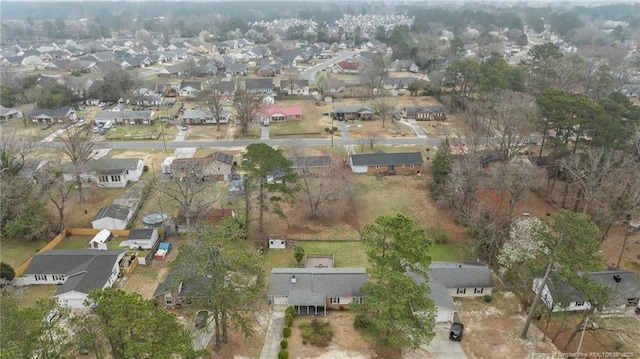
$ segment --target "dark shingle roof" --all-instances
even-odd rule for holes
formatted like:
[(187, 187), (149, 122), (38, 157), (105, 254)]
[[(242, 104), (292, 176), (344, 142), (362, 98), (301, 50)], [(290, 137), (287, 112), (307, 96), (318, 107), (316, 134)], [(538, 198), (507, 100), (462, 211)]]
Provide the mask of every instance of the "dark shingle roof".
[[(429, 277), (429, 281), (428, 284), (430, 291), (429, 297), (432, 299), (437, 306), (449, 309), (455, 312), (457, 311), (456, 306), (446, 286), (445, 286), (434, 278)], [(407, 274), (412, 278), (419, 284), (423, 284), (425, 280), (423, 276), (419, 274), (414, 272), (408, 271)]]
[(137, 228), (135, 229), (130, 229), (128, 239), (131, 240), (137, 240), (150, 239), (154, 233), (154, 229), (142, 228)]
[(423, 162), (422, 155), (418, 152), (410, 152), (406, 153), (384, 153), (362, 154), (355, 154), (350, 157), (354, 166), (388, 165), (411, 164), (422, 164)]
[(113, 218), (121, 220), (127, 220), (130, 212), (130, 208), (125, 206), (116, 204), (111, 204), (113, 205), (106, 206), (100, 209), (95, 216), (92, 221), (95, 221), (104, 218)]
[[(609, 289), (609, 303), (612, 305), (623, 305), (627, 304), (627, 299), (640, 298), (640, 282), (636, 274), (630, 271), (613, 269), (604, 271), (592, 272), (588, 274), (592, 279), (594, 283), (599, 284)], [(575, 289), (559, 281), (551, 281), (546, 284), (554, 297), (560, 292), (567, 299), (572, 302), (583, 301), (580, 293)], [(614, 276), (619, 276), (619, 282), (616, 282)]]
[[(349, 296), (357, 297), (362, 296), (361, 288), (367, 281), (367, 274), (365, 268), (274, 268), (271, 273), (268, 292), (271, 295), (285, 295), (290, 296), (289, 300), (293, 300), (299, 305), (322, 305), (317, 303), (319, 298)], [(295, 283), (292, 283), (292, 277), (295, 277)], [(302, 302), (307, 299), (310, 302)]]
[(429, 279), (436, 280), (448, 288), (483, 287), (494, 287), (493, 280), (489, 269), (485, 264), (478, 262), (432, 262), (430, 266)]
[(273, 80), (269, 78), (270, 79), (247, 79), (246, 82), (246, 88), (248, 91), (255, 90), (260, 90), (264, 89), (271, 90), (273, 89)]
[(61, 274), (68, 278), (65, 283), (58, 287), (55, 294), (57, 295), (72, 291), (87, 293), (92, 289), (103, 288), (107, 281), (111, 277), (113, 267), (122, 257), (126, 251), (122, 250), (50, 250), (34, 255), (24, 274)]
[[(84, 173), (95, 172), (106, 175), (109, 174), (120, 174), (126, 170), (133, 171), (137, 170), (140, 159), (136, 158), (114, 158), (105, 156), (101, 158), (88, 161), (83, 168)], [(63, 167), (63, 173), (69, 174), (74, 172), (73, 166), (71, 162), (67, 162)]]

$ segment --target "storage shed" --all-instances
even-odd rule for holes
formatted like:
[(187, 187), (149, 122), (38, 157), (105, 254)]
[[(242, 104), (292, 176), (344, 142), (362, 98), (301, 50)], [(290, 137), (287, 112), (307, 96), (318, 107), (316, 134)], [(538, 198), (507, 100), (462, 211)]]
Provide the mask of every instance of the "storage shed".
[(112, 233), (108, 230), (106, 229), (102, 229), (96, 234), (90, 242), (89, 245), (89, 249), (104, 250), (108, 250), (107, 243), (112, 237)]

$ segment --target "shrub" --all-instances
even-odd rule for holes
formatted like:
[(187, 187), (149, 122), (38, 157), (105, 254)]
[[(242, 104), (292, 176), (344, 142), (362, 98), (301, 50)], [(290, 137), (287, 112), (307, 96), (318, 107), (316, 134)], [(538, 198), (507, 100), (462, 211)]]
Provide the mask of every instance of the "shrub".
[(290, 327), (291, 327), (293, 323), (294, 317), (292, 314), (288, 313), (285, 316), (285, 326)]
[(441, 228), (431, 228), (429, 232), (433, 239), (436, 244), (445, 244), (449, 243), (451, 236), (449, 232), (445, 229)]
[(278, 355), (278, 359), (287, 359), (289, 358), (289, 354), (287, 350), (283, 349), (279, 351)]
[(370, 318), (363, 314), (359, 314), (355, 316), (354, 324), (354, 328), (358, 330), (369, 328), (372, 324)]
[(484, 295), (484, 301), (488, 303), (490, 303), (492, 300), (493, 299), (491, 295)]
[(12, 281), (15, 277), (15, 272), (11, 265), (7, 264), (9, 263), (2, 262), (0, 264), (0, 277), (1, 279), (5, 279), (8, 281)]
[(285, 314), (290, 314), (295, 317), (296, 314), (295, 309), (293, 306), (288, 306), (286, 310), (285, 309)]
[(280, 343), (281, 350), (282, 349), (287, 349), (288, 345), (288, 340), (286, 339), (282, 339)]
[(287, 338), (291, 335), (291, 328), (289, 327), (284, 327), (283, 330), (283, 335), (286, 339)]
[(330, 128), (329, 127), (325, 127), (324, 130), (325, 132), (329, 132), (330, 130)]
[(302, 337), (310, 342), (310, 343), (319, 347), (324, 347), (328, 346), (331, 341), (333, 337), (333, 329), (328, 321), (326, 322), (320, 321), (316, 319), (311, 320), (313, 321), (307, 321), (301, 324), (300, 326)]
[(338, 127), (334, 126), (333, 128), (332, 126), (332, 131), (334, 132), (338, 131)]

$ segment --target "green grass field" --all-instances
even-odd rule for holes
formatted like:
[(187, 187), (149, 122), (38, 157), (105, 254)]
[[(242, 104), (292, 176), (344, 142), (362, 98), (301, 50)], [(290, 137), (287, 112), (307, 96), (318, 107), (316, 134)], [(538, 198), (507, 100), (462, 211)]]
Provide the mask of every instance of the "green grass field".
[(20, 265), (32, 256), (48, 242), (48, 240), (36, 241), (24, 241), (18, 240), (2, 239), (0, 242), (0, 260), (10, 265), (14, 268)]

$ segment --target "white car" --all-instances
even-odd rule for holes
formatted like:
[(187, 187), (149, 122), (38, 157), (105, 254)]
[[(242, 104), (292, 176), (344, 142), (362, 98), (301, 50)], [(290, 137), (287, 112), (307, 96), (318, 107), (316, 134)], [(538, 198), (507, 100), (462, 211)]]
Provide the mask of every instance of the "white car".
[(179, 127), (181, 128), (180, 129), (184, 131), (186, 131), (190, 128), (188, 126), (184, 125)]
[(51, 323), (57, 320), (60, 316), (60, 314), (58, 310), (56, 309), (52, 309), (47, 315), (45, 319), (46, 322)]
[(101, 102), (97, 105), (100, 107), (102, 107), (106, 106), (106, 103), (105, 102)]

